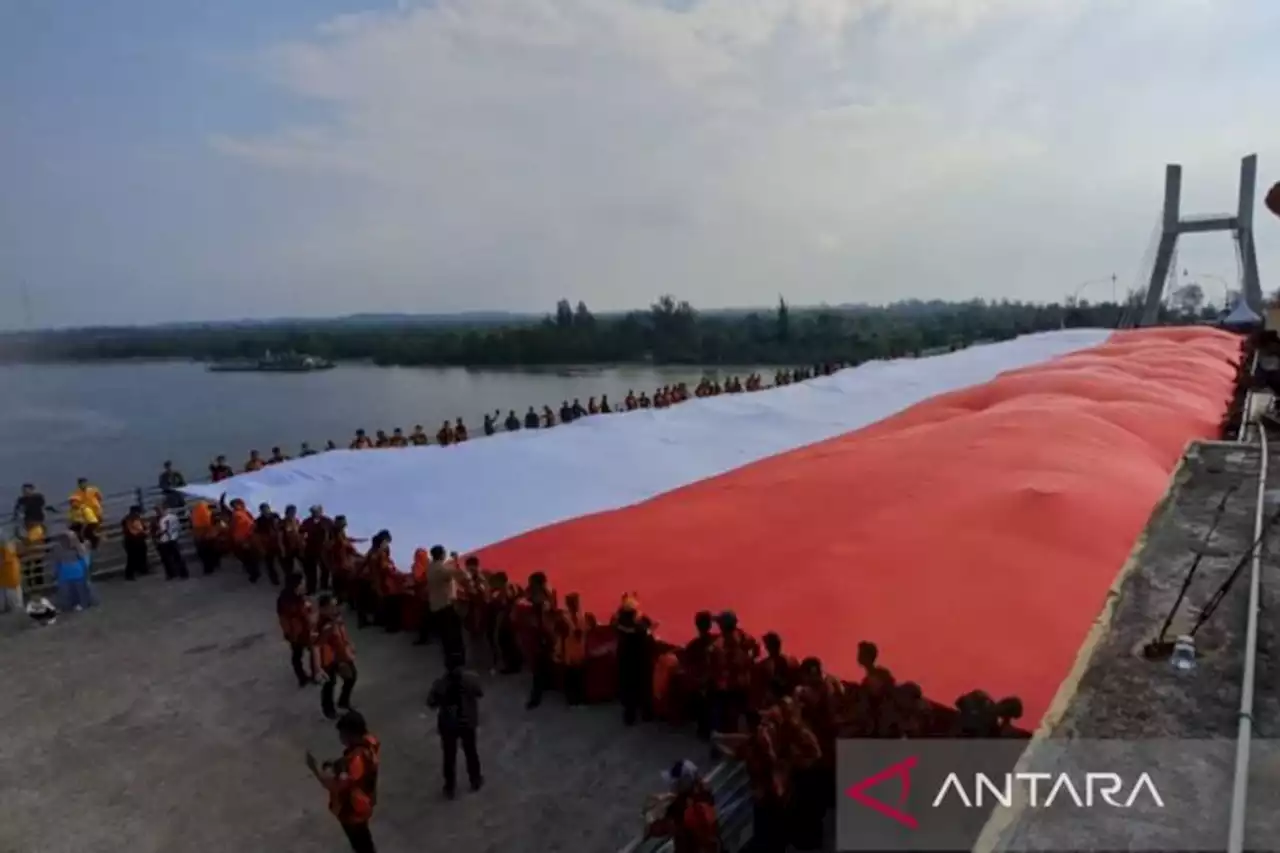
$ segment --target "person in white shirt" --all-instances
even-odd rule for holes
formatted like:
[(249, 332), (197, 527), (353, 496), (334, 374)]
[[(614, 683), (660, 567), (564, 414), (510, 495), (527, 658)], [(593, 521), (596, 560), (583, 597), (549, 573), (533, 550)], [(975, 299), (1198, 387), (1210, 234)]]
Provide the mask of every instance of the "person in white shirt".
[(157, 552), (163, 566), (167, 580), (188, 578), (188, 571), (180, 549), (182, 530), (181, 522), (176, 513), (162, 504), (156, 505), (154, 533)]

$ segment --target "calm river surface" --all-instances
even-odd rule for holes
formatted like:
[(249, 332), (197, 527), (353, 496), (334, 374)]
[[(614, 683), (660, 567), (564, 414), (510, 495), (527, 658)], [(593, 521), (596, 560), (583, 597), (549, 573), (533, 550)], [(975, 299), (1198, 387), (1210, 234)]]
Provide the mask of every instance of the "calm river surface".
[(16, 496), (21, 482), (35, 482), (51, 500), (64, 500), (78, 476), (86, 476), (107, 492), (154, 485), (162, 461), (170, 458), (191, 482), (206, 478), (209, 461), (220, 452), (239, 470), (252, 447), (267, 455), (274, 444), (294, 455), (301, 440), (321, 449), (328, 438), (345, 447), (356, 428), (410, 430), (420, 422), (433, 437), (443, 420), (463, 416), (473, 436), (481, 435), (482, 415), (497, 409), (523, 414), (529, 405), (558, 407), (562, 400), (608, 394), (612, 403), (621, 401), (630, 387), (640, 392), (678, 381), (694, 382), (707, 372), (697, 367), (659, 368), (574, 369), (574, 376), (555, 372), (510, 372), (342, 365), (330, 371), (307, 374), (210, 373), (201, 364), (182, 362), (55, 365), (0, 365), (0, 497)]

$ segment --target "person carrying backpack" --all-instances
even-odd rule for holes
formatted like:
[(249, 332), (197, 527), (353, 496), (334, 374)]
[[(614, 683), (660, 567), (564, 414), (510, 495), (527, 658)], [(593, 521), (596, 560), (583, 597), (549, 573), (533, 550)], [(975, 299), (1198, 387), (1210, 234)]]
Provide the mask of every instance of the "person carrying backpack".
[(447, 672), (432, 685), (427, 700), (428, 707), (437, 710), (437, 726), (441, 744), (444, 781), (444, 795), (451, 799), (456, 795), (457, 750), (461, 746), (472, 791), (480, 790), (484, 782), (476, 742), (476, 735), (479, 719), (479, 700), (483, 695), (483, 689), (476, 674), (464, 668), (461, 660), (456, 657), (450, 659)]

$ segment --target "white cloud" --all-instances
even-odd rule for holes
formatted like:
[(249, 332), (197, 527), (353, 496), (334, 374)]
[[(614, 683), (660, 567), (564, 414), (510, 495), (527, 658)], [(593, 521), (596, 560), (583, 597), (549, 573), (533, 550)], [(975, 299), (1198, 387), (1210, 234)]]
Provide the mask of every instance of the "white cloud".
[[(1201, 186), (1230, 208), (1238, 156), (1259, 149), (1265, 168), (1280, 163), (1280, 123), (1269, 108), (1280, 61), (1263, 36), (1280, 22), (1274, 3), (1110, 0), (703, 0), (682, 5), (651, 0), (439, 0), (431, 5), (343, 17), (262, 56), (265, 78), (290, 94), (323, 104), (326, 120), (252, 137), (217, 137), (217, 151), (293, 175), (326, 201), (299, 209), (286, 194), (274, 198), (277, 253), (259, 262), (297, 281), (344, 287), (356, 276), (371, 307), (407, 310), (546, 306), (562, 294), (602, 307), (636, 306), (667, 289), (700, 304), (768, 303), (781, 291), (797, 302), (884, 300), (906, 295), (1056, 298), (1079, 281), (1114, 271), (1132, 280), (1157, 213), (1164, 161), (1171, 157), (1187, 164), (1188, 202)], [(1229, 274), (1229, 243), (1206, 249), (1202, 263)], [(1276, 248), (1266, 222), (1259, 239), (1268, 253)]]

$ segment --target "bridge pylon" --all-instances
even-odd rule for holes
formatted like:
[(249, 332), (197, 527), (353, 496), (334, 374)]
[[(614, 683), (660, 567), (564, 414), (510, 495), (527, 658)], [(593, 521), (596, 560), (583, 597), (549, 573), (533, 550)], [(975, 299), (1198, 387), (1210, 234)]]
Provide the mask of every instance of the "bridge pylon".
[(1235, 240), (1241, 277), (1240, 288), (1249, 307), (1261, 315), (1264, 309), (1253, 235), (1253, 215), (1256, 194), (1257, 154), (1252, 154), (1243, 158), (1241, 162), (1236, 211), (1234, 215), (1198, 215), (1183, 217), (1181, 210), (1182, 166), (1174, 163), (1166, 166), (1163, 214), (1160, 239), (1149, 282), (1140, 325), (1149, 326), (1159, 321), (1159, 311), (1175, 260), (1178, 238), (1186, 233), (1230, 232)]

